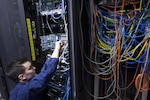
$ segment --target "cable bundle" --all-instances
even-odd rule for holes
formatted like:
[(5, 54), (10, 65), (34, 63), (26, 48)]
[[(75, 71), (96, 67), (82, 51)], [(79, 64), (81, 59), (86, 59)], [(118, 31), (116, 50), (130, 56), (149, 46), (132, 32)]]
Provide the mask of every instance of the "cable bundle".
[[(150, 1), (146, 0), (132, 1), (128, 1), (128, 4), (125, 4), (125, 0), (122, 0), (121, 5), (119, 0), (115, 0), (115, 4), (111, 6), (109, 5), (99, 5), (92, 0), (88, 1), (84, 0), (85, 7), (88, 14), (89, 21), (89, 41), (90, 45), (89, 50), (89, 54), (83, 51), (85, 43), (82, 41), (81, 46), (82, 55), (83, 59), (89, 61), (89, 65), (83, 62), (83, 67), (85, 71), (97, 78), (101, 81), (105, 83), (106, 86), (103, 94), (96, 90), (93, 90), (98, 92), (104, 96), (97, 96), (92, 94), (88, 89), (85, 84), (86, 89), (91, 96), (97, 99), (117, 99), (128, 98), (127, 91), (129, 89), (133, 89), (134, 83), (135, 85), (136, 91), (132, 98), (137, 99), (139, 94), (144, 91), (148, 90), (148, 85), (149, 78), (144, 77), (149, 75), (147, 75), (147, 70), (150, 62), (149, 53), (150, 41), (149, 43), (150, 33), (150, 21), (149, 14), (150, 16), (150, 11), (149, 7)], [(81, 5), (81, 9), (80, 18), (83, 10), (83, 5)], [(134, 70), (133, 73), (129, 73), (129, 70)], [(85, 37), (81, 35), (81, 40)], [(128, 80), (128, 76), (132, 74), (132, 75)], [(83, 4), (82, 0), (80, 4)], [(81, 27), (81, 31), (83, 31), (82, 29)]]

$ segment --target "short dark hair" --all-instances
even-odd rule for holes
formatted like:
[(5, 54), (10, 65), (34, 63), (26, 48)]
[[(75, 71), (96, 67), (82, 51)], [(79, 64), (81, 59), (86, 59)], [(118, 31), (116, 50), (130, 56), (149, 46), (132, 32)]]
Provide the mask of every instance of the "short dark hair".
[(6, 70), (6, 74), (9, 78), (15, 82), (18, 82), (19, 80), (18, 75), (24, 73), (25, 71), (25, 69), (23, 65), (21, 64), (25, 64), (24, 63), (29, 61), (30, 63), (30, 60), (26, 58), (21, 58), (19, 59), (18, 59), (14, 61), (13, 61), (8, 65)]

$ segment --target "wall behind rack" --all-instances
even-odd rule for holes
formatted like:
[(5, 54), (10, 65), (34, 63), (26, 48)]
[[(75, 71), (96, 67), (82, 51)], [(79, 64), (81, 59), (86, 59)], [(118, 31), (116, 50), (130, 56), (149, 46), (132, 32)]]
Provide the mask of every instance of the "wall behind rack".
[(0, 80), (2, 80), (2, 84), (0, 88), (0, 91), (2, 95), (2, 99), (6, 100), (9, 98), (8, 95), (8, 91), (12, 89), (15, 84), (6, 77), (4, 73), (7, 65), (13, 60), (17, 58), (23, 57), (27, 57), (27, 58), (31, 59), (29, 46), (27, 33), (24, 15), (24, 11), (23, 4), (22, 0), (11, 0), (9, 1), (5, 0), (1, 0), (0, 7), (1, 10), (0, 11), (1, 14), (0, 19), (0, 59), (1, 61), (0, 65), (1, 75)]

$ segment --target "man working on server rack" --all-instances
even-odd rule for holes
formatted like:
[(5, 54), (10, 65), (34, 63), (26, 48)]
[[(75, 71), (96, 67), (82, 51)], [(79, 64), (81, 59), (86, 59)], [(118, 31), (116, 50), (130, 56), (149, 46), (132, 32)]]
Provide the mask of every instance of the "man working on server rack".
[(47, 87), (48, 83), (50, 80), (52, 76), (56, 70), (58, 62), (59, 54), (61, 47), (63, 46), (63, 42), (61, 41), (57, 41), (55, 44), (55, 48), (52, 54), (50, 59), (47, 59), (42, 68), (40, 73), (38, 74), (36, 74), (36, 69), (28, 59), (24, 58), (16, 60), (9, 64), (6, 71), (6, 75), (15, 82), (17, 83), (14, 89), (10, 91), (10, 100), (43, 100), (43, 97), (42, 99), (41, 95), (45, 87)]

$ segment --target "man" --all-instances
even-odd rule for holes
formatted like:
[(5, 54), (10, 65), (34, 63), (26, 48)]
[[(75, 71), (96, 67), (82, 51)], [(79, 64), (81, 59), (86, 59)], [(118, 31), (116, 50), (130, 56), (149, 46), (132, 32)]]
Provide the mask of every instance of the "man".
[(50, 59), (47, 59), (47, 60), (44, 64), (42, 68), (40, 73), (38, 74), (36, 74), (36, 69), (28, 59), (24, 58), (16, 60), (9, 64), (6, 71), (6, 75), (15, 82), (17, 83), (14, 89), (10, 91), (10, 100), (43, 100), (41, 96), (42, 93), (45, 88), (48, 84), (52, 76), (55, 72), (57, 67), (59, 55), (59, 52), (62, 46), (63, 46), (63, 42), (61, 41), (57, 41), (55, 44), (55, 48), (52, 54)]

